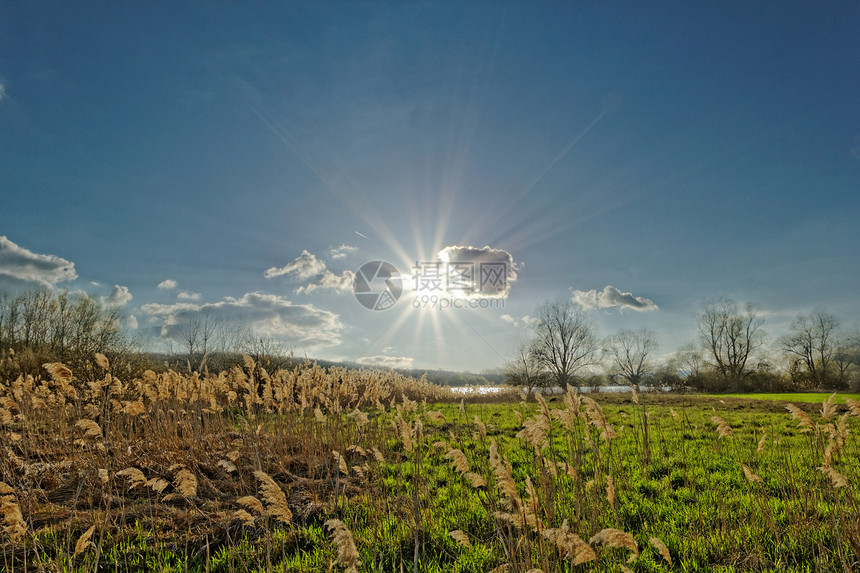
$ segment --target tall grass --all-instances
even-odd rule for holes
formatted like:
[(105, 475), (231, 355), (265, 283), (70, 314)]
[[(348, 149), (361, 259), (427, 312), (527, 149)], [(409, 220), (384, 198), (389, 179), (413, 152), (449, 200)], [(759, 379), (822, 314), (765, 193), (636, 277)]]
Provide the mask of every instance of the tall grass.
[(113, 375), (106, 357), (94, 357), (99, 376), (82, 380), (61, 363), (45, 364), (45, 377), (0, 381), (0, 569), (84, 571), (188, 570), (201, 571), (564, 571), (857, 570), (860, 563), (857, 420), (860, 404), (827, 400), (819, 407), (804, 405), (753, 407), (746, 401), (715, 402), (694, 397), (650, 398), (647, 406), (622, 396), (598, 400), (573, 392), (534, 403), (467, 403), (446, 389), (392, 373), (322, 368), (312, 363), (270, 373), (248, 358), (244, 366), (215, 374), (145, 373), (140, 379), (122, 380)]

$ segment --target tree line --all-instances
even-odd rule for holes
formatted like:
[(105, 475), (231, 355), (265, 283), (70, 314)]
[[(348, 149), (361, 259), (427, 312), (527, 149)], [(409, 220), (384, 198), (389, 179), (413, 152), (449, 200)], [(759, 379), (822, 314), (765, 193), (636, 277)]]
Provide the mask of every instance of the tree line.
[(116, 368), (129, 369), (136, 360), (137, 349), (122, 327), (123, 315), (119, 307), (106, 305), (84, 293), (73, 293), (43, 289), (23, 292), (14, 296), (0, 292), (0, 373), (8, 377), (14, 377), (20, 374), (37, 374), (45, 362), (60, 361), (79, 371), (87, 371), (92, 367), (93, 357), (97, 352), (107, 355)]
[(0, 292), (0, 376), (11, 380), (20, 375), (37, 375), (43, 372), (43, 363), (62, 362), (82, 377), (92, 372), (94, 354), (100, 353), (108, 357), (114, 373), (130, 377), (139, 375), (146, 369), (161, 371), (169, 368), (179, 371), (225, 370), (236, 364), (242, 364), (244, 355), (252, 356), (254, 363), (271, 370), (294, 364), (293, 356), (276, 340), (259, 335), (242, 322), (214, 316), (206, 310), (183, 317), (175, 326), (167, 340), (166, 353), (145, 352), (141, 341), (132, 336), (123, 328), (124, 314), (119, 306), (105, 304), (85, 293), (40, 289), (21, 292), (15, 295)]
[(698, 339), (667, 356), (656, 356), (659, 347), (656, 334), (648, 329), (623, 331), (601, 338), (590, 312), (570, 299), (551, 299), (538, 307), (527, 338), (521, 342), (505, 367), (506, 382), (524, 387), (529, 395), (537, 388), (552, 386), (561, 387), (621, 383), (639, 389), (642, 385), (665, 386), (715, 392), (831, 390), (860, 390), (860, 332), (844, 332), (837, 317), (820, 307), (807, 314), (801, 314), (791, 323), (788, 333), (769, 344), (762, 313), (752, 304), (740, 305), (733, 300), (721, 297), (709, 300), (701, 306), (697, 319)]

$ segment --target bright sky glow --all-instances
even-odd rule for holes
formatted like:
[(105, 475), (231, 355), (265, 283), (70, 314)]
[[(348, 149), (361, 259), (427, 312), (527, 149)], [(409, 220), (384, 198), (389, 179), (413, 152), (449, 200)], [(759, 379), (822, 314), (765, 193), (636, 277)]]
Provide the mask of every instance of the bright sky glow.
[[(694, 340), (696, 311), (705, 299), (720, 295), (759, 305), (774, 339), (800, 313), (822, 305), (848, 328), (860, 326), (860, 113), (860, 5), (856, 2), (475, 2), (65, 3), (36, 1), (4, 4), (0, 15), (0, 290), (46, 287), (82, 290), (125, 309), (136, 334), (156, 349), (184, 317), (197, 312), (224, 313), (283, 341), (298, 354), (369, 364), (479, 370), (502, 365), (542, 300), (565, 295), (594, 308), (602, 334), (645, 326), (659, 333), (663, 354)], [(390, 261), (411, 284), (416, 264), (482, 248), (510, 257), (514, 278), (492, 308), (426, 306), (409, 283), (394, 308), (369, 312), (352, 295), (353, 274), (368, 260)], [(451, 293), (460, 302), (484, 298), (461, 289)]]

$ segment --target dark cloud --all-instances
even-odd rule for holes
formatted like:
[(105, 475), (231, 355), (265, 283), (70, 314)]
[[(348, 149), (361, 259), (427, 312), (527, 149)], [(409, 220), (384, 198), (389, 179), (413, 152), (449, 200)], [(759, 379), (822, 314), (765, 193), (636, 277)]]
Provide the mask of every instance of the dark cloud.
[(37, 254), (14, 243), (4, 236), (0, 236), (0, 278), (7, 279), (3, 281), (10, 285), (19, 285), (25, 288), (36, 286), (50, 288), (60, 282), (71, 281), (77, 278), (74, 263), (54, 255)]

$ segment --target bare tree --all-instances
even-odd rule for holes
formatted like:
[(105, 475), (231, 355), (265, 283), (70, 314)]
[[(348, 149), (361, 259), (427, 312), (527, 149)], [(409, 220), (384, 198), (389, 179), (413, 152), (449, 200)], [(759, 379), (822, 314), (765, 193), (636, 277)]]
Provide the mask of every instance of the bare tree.
[(610, 376), (624, 380), (627, 384), (639, 391), (643, 380), (655, 371), (655, 366), (651, 359), (658, 346), (657, 339), (655, 333), (646, 329), (636, 331), (626, 330), (606, 338), (604, 346), (604, 353), (608, 360), (608, 368)]
[(604, 354), (609, 358), (609, 372), (611, 376), (623, 379), (635, 390), (634, 399), (641, 407), (640, 423), (643, 431), (643, 455), (645, 465), (650, 464), (650, 445), (647, 413), (644, 398), (638, 396), (641, 384), (646, 377), (653, 373), (655, 368), (650, 359), (658, 346), (656, 335), (651, 331), (644, 329), (638, 331), (626, 330), (607, 338), (605, 342)]
[(506, 384), (522, 387), (526, 389), (527, 398), (532, 398), (535, 388), (546, 386), (550, 378), (542, 366), (534, 340), (521, 341), (515, 353), (514, 358), (505, 364), (504, 371)]
[(221, 320), (213, 316), (208, 308), (204, 308), (202, 311), (190, 313), (183, 317), (177, 326), (177, 336), (187, 350), (187, 361), (189, 372), (191, 372), (195, 363), (200, 370), (204, 365), (212, 342), (221, 324)]
[(559, 298), (545, 302), (537, 309), (537, 322), (534, 328), (536, 337), (536, 355), (541, 365), (553, 375), (556, 384), (565, 390), (574, 380), (575, 374), (582, 369), (596, 363), (596, 355), (599, 348), (595, 327), (586, 311), (579, 305), (568, 299)]
[(860, 330), (851, 334), (844, 336), (834, 354), (833, 360), (837, 370), (839, 387), (847, 387), (856, 388), (860, 371)]
[(747, 363), (753, 353), (764, 343), (765, 333), (762, 327), (764, 321), (752, 305), (747, 303), (742, 312), (732, 299), (718, 298), (706, 302), (698, 321), (699, 335), (703, 346), (714, 361), (714, 365), (726, 384), (740, 390), (741, 382), (749, 376), (751, 372), (747, 367)]
[(839, 344), (837, 340), (838, 318), (828, 313), (822, 308), (818, 307), (809, 315), (799, 315), (790, 327), (791, 333), (782, 338), (782, 346), (785, 352), (791, 356), (795, 357), (795, 364), (805, 372), (811, 383), (820, 388), (826, 387), (830, 378), (830, 372), (833, 367), (834, 354)]

